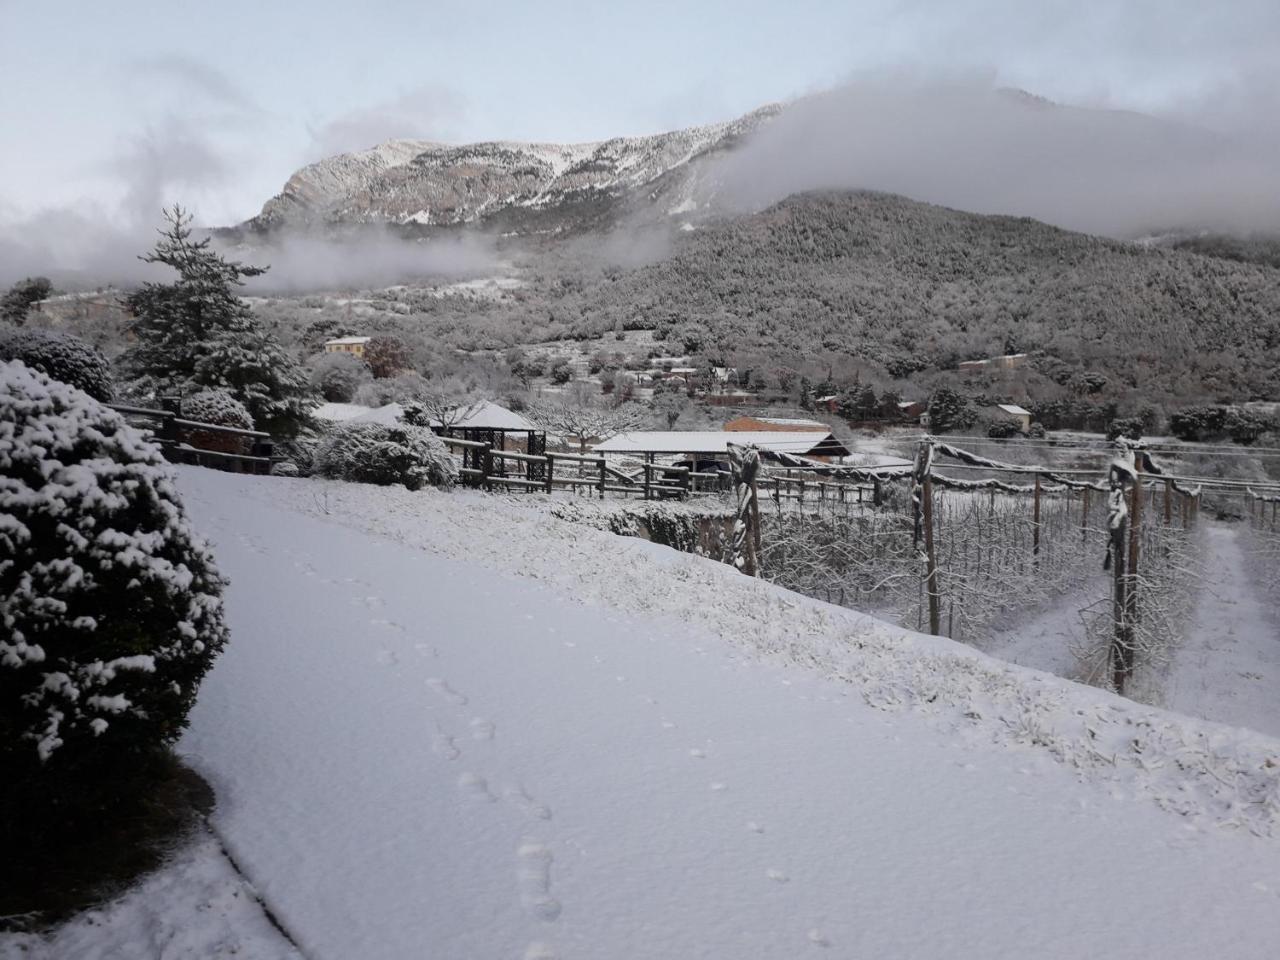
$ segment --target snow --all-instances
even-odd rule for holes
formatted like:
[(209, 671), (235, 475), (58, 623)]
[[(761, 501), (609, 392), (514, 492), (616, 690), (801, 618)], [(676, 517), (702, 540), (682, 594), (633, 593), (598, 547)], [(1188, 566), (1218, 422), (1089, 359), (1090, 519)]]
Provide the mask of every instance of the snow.
[(0, 959), (11, 960), (202, 960), (217, 957), (243, 957), (247, 960), (302, 960), (301, 956), (269, 922), (251, 887), (235, 873), (215, 838), (202, 831), (161, 868), (123, 896), (98, 909), (88, 910), (49, 934), (0, 934)]
[(227, 598), (234, 639), (206, 681), (181, 748), (218, 791), (213, 826), (307, 958), (646, 957), (944, 956), (949, 957), (1271, 957), (1280, 935), (1280, 851), (1271, 835), (1280, 817), (1280, 741), (1151, 709), (783, 591), (706, 560), (553, 520), (549, 498), (439, 493), (187, 470), (179, 478), (189, 506), (233, 581)]

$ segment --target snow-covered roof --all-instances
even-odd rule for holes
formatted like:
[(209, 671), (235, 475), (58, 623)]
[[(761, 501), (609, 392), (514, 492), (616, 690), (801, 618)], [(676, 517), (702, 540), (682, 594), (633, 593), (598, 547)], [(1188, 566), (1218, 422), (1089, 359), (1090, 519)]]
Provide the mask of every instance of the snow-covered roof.
[(814, 402), (827, 402), (832, 401), (838, 399), (836, 394), (826, 396), (820, 397), (815, 398)]
[(740, 419), (781, 426), (806, 426), (811, 427), (816, 431), (828, 431), (827, 425), (819, 421), (805, 418), (789, 418), (745, 415)]
[(483, 400), (475, 404), (473, 409), (468, 405), (466, 414), (452, 425), (461, 428), (503, 430), (512, 431), (534, 431), (540, 429), (525, 417), (498, 404), (487, 400)]
[(363, 345), (369, 343), (372, 338), (367, 336), (349, 336), (327, 340), (324, 346), (337, 345)]
[(324, 403), (315, 408), (311, 413), (315, 418), (331, 422), (344, 422), (370, 412), (373, 408), (357, 404), (343, 403)]
[[(449, 426), (458, 428), (516, 431), (534, 431), (540, 429), (521, 415), (488, 400), (482, 400), (473, 405), (465, 405), (455, 408), (455, 416), (458, 411), (465, 411), (464, 415)], [(346, 418), (354, 422), (394, 424), (399, 422), (404, 410), (403, 404), (391, 403), (375, 409), (358, 408), (364, 412), (357, 416)], [(343, 405), (326, 405), (331, 406), (347, 406)]]
[(594, 449), (598, 452), (611, 453), (726, 453), (728, 444), (754, 445), (763, 450), (774, 450), (799, 454), (822, 451), (817, 448), (832, 448), (832, 452), (845, 450), (828, 430), (816, 431), (649, 431), (625, 433), (596, 445)]
[(377, 408), (369, 409), (364, 413), (349, 419), (351, 423), (375, 423), (387, 425), (393, 425), (398, 424), (403, 413), (403, 406), (398, 403), (391, 403)]
[(1031, 416), (1031, 412), (1016, 404), (996, 404), (995, 406), (1002, 411), (1013, 416)]

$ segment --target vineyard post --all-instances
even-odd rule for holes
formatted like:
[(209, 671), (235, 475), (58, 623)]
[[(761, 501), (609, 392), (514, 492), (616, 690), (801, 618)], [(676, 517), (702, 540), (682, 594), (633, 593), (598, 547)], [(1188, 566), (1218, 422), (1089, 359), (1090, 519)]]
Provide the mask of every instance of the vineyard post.
[(940, 600), (937, 587), (937, 564), (934, 539), (932, 484), (931, 480), (932, 458), (930, 445), (922, 443), (917, 462), (917, 470), (920, 487), (920, 505), (926, 554), (926, 588), (928, 599), (930, 631), (935, 636), (940, 634)]
[(760, 465), (759, 451), (754, 448), (731, 443), (727, 447), (736, 497), (736, 508), (731, 547), (731, 564), (748, 576), (758, 576), (759, 517), (758, 505), (753, 502), (758, 494), (756, 480)]
[(1041, 474), (1037, 472), (1034, 476), (1033, 511), (1033, 562), (1037, 567), (1040, 552), (1041, 524)]
[(1109, 653), (1112, 684), (1122, 694), (1128, 673), (1129, 651), (1127, 624), (1128, 609), (1127, 580), (1127, 569), (1125, 553), (1127, 519), (1125, 512), (1124, 478), (1113, 467), (1112, 475), (1108, 522), (1109, 550), (1108, 559), (1110, 563), (1113, 577), (1113, 632)]
[(1126, 680), (1132, 669), (1134, 632), (1137, 619), (1137, 603), (1141, 524), (1143, 497), (1141, 462), (1140, 454), (1134, 457), (1134, 475), (1131, 514), (1129, 519), (1127, 564), (1128, 570), (1126, 600), (1126, 639), (1128, 640), (1125, 676)]

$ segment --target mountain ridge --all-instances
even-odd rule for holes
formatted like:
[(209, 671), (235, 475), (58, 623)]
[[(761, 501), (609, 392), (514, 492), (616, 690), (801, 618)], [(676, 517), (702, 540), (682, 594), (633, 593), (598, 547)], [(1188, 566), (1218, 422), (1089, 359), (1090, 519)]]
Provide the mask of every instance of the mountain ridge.
[(453, 145), (424, 140), (388, 140), (367, 150), (337, 155), (306, 165), (291, 176), (280, 193), (266, 201), (260, 213), (241, 226), (259, 232), (294, 226), (373, 224), (431, 227), (472, 225), (522, 213), (561, 213), (573, 218), (579, 207), (643, 204), (643, 189), (663, 178), (696, 178), (698, 162), (729, 149), (782, 111), (778, 104), (769, 104), (733, 120), (640, 137), (620, 137), (575, 144), (539, 142), (495, 141)]

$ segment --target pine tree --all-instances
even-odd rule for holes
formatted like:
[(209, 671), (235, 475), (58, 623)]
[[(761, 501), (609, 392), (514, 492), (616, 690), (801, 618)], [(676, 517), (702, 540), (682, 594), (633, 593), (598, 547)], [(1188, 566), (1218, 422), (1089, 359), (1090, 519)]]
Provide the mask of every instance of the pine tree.
[(211, 248), (210, 238), (192, 241), (191, 215), (176, 206), (164, 212), (168, 223), (153, 251), (141, 259), (170, 266), (180, 275), (174, 284), (146, 283), (127, 298), (135, 319), (130, 328), (138, 342), (121, 358), (125, 369), (151, 391), (184, 393), (205, 388), (224, 388), (247, 407), (260, 429), (291, 437), (308, 421), (309, 389), (304, 371), (271, 334), (261, 329), (248, 306), (235, 293), (247, 277), (261, 275), (267, 269), (227, 260)]

